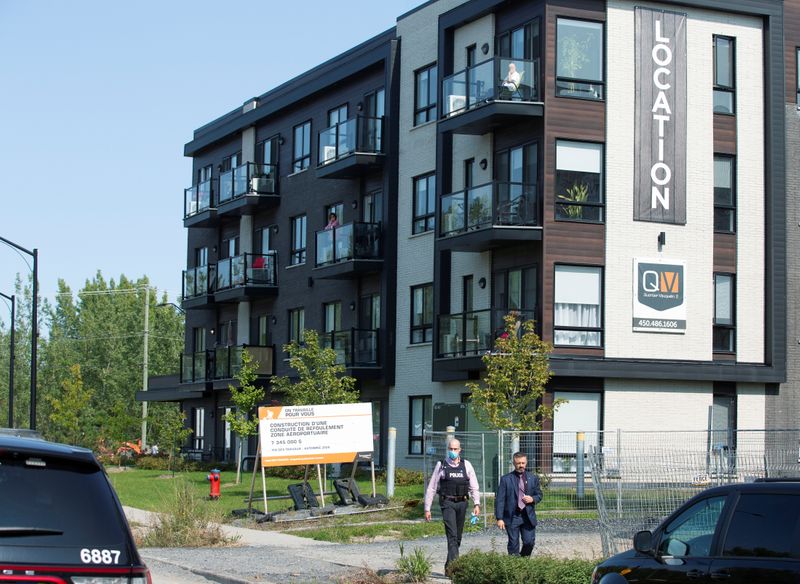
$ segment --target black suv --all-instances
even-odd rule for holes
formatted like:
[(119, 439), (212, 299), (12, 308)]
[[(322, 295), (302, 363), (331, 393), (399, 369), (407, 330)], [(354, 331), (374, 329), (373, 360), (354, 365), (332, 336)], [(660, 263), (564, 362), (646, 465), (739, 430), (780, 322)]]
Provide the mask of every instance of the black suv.
[(28, 433), (0, 429), (0, 583), (97, 584), (151, 584), (150, 576), (137, 551), (121, 505), (103, 469), (90, 450), (49, 442)]
[(614, 572), (623, 575), (626, 582), (725, 582), (729, 584), (800, 584), (800, 480), (767, 480), (711, 488), (692, 498), (653, 531), (640, 531), (633, 538), (634, 549), (614, 556), (600, 564), (593, 574), (592, 583), (597, 584), (605, 574)]

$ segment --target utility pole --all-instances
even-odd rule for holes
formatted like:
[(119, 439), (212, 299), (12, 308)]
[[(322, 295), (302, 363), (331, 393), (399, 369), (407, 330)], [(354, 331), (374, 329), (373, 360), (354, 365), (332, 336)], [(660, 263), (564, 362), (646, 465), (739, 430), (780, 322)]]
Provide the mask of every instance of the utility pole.
[[(142, 391), (145, 392), (148, 390), (148, 370), (149, 336), (149, 309), (150, 287), (148, 286), (144, 288), (145, 295), (144, 296), (145, 305), (144, 310), (144, 325), (143, 350)], [(142, 452), (147, 447), (147, 423), (148, 401), (142, 401), (142, 419), (141, 442), (141, 446)]]

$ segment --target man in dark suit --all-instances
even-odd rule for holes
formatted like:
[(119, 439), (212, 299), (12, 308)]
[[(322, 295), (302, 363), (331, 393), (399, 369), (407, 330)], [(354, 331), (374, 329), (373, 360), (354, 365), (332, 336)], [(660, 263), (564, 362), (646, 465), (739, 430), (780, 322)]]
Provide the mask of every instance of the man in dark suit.
[[(506, 531), (508, 538), (508, 543), (507, 547), (509, 555), (520, 555), (526, 557), (531, 555), (535, 544), (535, 530), (537, 523), (535, 507), (541, 500), (543, 496), (538, 477), (534, 474), (526, 471), (527, 461), (526, 453), (518, 452), (513, 455), (514, 471), (502, 476), (499, 483), (495, 501), (495, 514), (498, 528)], [(522, 540), (522, 548), (520, 554), (520, 535)]]

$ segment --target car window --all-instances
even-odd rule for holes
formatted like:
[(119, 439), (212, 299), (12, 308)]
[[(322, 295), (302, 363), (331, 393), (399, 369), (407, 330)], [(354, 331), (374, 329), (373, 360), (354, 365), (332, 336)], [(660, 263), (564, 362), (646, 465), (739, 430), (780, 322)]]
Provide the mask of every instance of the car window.
[(129, 536), (126, 525), (120, 516), (111, 488), (102, 470), (97, 466), (51, 458), (31, 456), (25, 457), (4, 456), (0, 451), (0, 492), (5, 500), (14, 503), (0, 505), (0, 548), (19, 546), (29, 549), (46, 548), (53, 550), (50, 556), (66, 562), (79, 557), (81, 549), (108, 550), (107, 558), (83, 563), (103, 563), (120, 564), (128, 561)]
[(691, 506), (670, 522), (664, 530), (659, 546), (659, 554), (669, 556), (709, 556), (711, 542), (725, 503), (726, 496), (719, 496), (701, 500)]
[(738, 501), (727, 532), (723, 549), (723, 556), (741, 556), (799, 558), (798, 545), (800, 538), (800, 495), (780, 494), (743, 494)]

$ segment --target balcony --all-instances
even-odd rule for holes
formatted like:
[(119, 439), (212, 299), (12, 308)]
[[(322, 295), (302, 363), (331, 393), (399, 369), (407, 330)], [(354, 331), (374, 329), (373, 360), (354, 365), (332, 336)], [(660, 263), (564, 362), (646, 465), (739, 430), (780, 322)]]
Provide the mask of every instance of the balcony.
[(384, 163), (383, 142), (383, 130), (384, 118), (357, 116), (335, 125), (320, 132), (318, 143), (319, 147), (318, 156), (317, 177), (322, 178), (345, 179), (357, 178), (368, 172), (380, 168)]
[(473, 252), (481, 252), (507, 244), (542, 240), (541, 207), (536, 184), (494, 181), (462, 191), (440, 197), (439, 248)]
[(349, 330), (320, 333), (320, 346), (324, 348), (331, 348), (336, 352), (337, 358), (336, 363), (345, 366), (348, 371), (348, 375), (365, 378), (373, 378), (380, 377), (381, 373), (379, 354), (379, 337), (380, 329), (362, 329), (352, 328)]
[(237, 256), (220, 260), (217, 265), (214, 286), (214, 302), (239, 302), (254, 298), (276, 295), (278, 291), (277, 280), (277, 252), (271, 251), (265, 254), (257, 254), (247, 253)]
[(219, 214), (240, 215), (252, 213), (257, 208), (266, 207), (279, 204), (279, 198), (277, 176), (277, 166), (248, 162), (221, 174), (219, 178), (219, 191), (217, 205)]
[(200, 266), (183, 271), (183, 279), (182, 300), (181, 304), (183, 309), (188, 309), (208, 306), (214, 302), (213, 284), (216, 279), (216, 265), (212, 265)]
[[(542, 118), (544, 111), (539, 85), (539, 61), (495, 57), (444, 78), (442, 88), (442, 117), (438, 127), (440, 132), (448, 133), (481, 135), (501, 127), (508, 127), (530, 118)], [(515, 73), (511, 73), (510, 65), (514, 65)]]
[(355, 278), (363, 274), (377, 272), (382, 269), (383, 265), (381, 242), (381, 223), (353, 222), (330, 229), (316, 232), (316, 257), (314, 273), (316, 277), (326, 279), (348, 279)]
[(217, 220), (217, 211), (214, 196), (213, 181), (210, 179), (185, 189), (184, 206), (184, 227), (210, 227), (215, 225)]
[[(504, 330), (504, 317), (513, 309), (500, 309), (492, 308), (469, 312), (438, 316), (438, 336), (436, 340), (436, 359), (434, 363), (434, 380), (453, 379), (465, 379), (469, 377), (470, 372), (477, 372), (485, 369), (481, 357), (494, 349), (494, 341)], [(521, 320), (536, 319), (536, 310), (513, 310), (519, 315)]]
[(210, 380), (209, 361), (209, 351), (200, 351), (195, 353), (182, 354), (180, 358), (180, 384), (203, 383)]
[[(228, 380), (233, 378), (241, 371), (242, 361), (242, 353), (245, 348), (257, 366), (255, 371), (257, 376), (262, 377), (274, 375), (274, 350), (273, 346), (239, 345), (237, 346), (217, 347), (211, 352), (213, 360), (210, 369), (214, 380)], [(224, 383), (220, 388), (226, 388), (228, 383)]]

